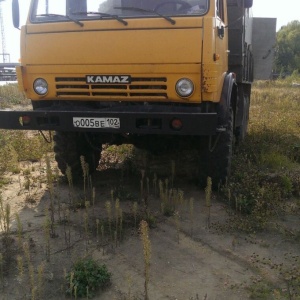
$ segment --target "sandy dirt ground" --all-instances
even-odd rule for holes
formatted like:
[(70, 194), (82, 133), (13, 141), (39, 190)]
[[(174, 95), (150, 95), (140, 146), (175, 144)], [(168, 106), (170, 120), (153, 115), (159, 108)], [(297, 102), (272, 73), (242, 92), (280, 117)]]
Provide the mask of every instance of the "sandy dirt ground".
[[(299, 266), (300, 242), (299, 211), (290, 210), (289, 214), (277, 216), (263, 232), (244, 233), (232, 229), (227, 222), (236, 222), (232, 215), (233, 213), (217, 194), (213, 194), (210, 211), (206, 205), (205, 191), (200, 189), (185, 176), (175, 176), (173, 187), (184, 193), (181, 201), (176, 204), (176, 216), (165, 216), (161, 211), (161, 200), (158, 194), (158, 180), (156, 188), (152, 175), (145, 174), (143, 185), (144, 197), (141, 196), (141, 174), (135, 174), (113, 167), (102, 167), (92, 178), (95, 194), (89, 208), (70, 209), (71, 201), (81, 201), (87, 197), (83, 185), (72, 190), (55, 170), (55, 162), (51, 163), (55, 177), (54, 184), (54, 234), (48, 245), (45, 227), (45, 219), (51, 217), (51, 193), (47, 185), (45, 160), (39, 163), (21, 162), (22, 173), (18, 174), (6, 174), (9, 183), (2, 187), (3, 204), (9, 203), (11, 210), (11, 242), (5, 244), (2, 237), (1, 251), (7, 260), (2, 264), (0, 294), (0, 300), (33, 299), (30, 281), (33, 277), (39, 289), (36, 299), (65, 299), (66, 282), (63, 275), (69, 271), (72, 264), (81, 257), (90, 256), (107, 266), (112, 275), (111, 285), (103, 291), (98, 291), (94, 299), (112, 300), (117, 299), (144, 299), (144, 261), (142, 243), (132, 211), (134, 202), (138, 203), (138, 220), (145, 217), (146, 211), (151, 226), (149, 237), (151, 244), (150, 280), (148, 288), (149, 300), (170, 299), (174, 300), (203, 299), (299, 299), (299, 295), (293, 293), (293, 278), (289, 278), (285, 275), (287, 271)], [(122, 235), (110, 234), (107, 229), (102, 235), (97, 228), (97, 219), (103, 222), (108, 219), (105, 203), (112, 199), (112, 189), (114, 193), (113, 199), (119, 198), (123, 214)], [(17, 256), (24, 257), (22, 245), (25, 241), (29, 247), (34, 276), (30, 276), (29, 267), (24, 265), (23, 276), (17, 268)], [(17, 228), (16, 212), (22, 223), (22, 236)], [(43, 271), (40, 276), (37, 268), (43, 265)]]

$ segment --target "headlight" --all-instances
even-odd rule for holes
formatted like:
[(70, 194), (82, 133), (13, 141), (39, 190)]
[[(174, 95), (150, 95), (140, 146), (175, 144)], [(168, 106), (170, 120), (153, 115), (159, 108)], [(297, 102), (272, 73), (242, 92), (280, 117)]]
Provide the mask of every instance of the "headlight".
[(48, 91), (48, 84), (46, 80), (41, 78), (39, 78), (35, 80), (33, 84), (34, 91), (39, 95), (45, 95)]
[(181, 78), (183, 79), (178, 80), (176, 84), (176, 92), (177, 92), (179, 96), (183, 97), (187, 97), (191, 95), (192, 94), (194, 90), (194, 86), (193, 82), (189, 79), (185, 78)]

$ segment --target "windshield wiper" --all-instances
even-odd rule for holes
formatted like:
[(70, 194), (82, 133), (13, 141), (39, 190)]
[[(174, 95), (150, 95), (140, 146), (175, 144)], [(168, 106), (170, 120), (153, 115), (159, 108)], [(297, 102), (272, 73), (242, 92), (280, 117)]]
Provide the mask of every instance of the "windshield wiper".
[(163, 18), (169, 22), (173, 25), (176, 24), (176, 21), (169, 17), (161, 14), (154, 10), (150, 10), (136, 7), (114, 7), (114, 9), (119, 9), (135, 11), (149, 13), (155, 14)]
[(48, 17), (63, 17), (71, 21), (72, 21), (82, 27), (84, 26), (84, 24), (78, 20), (72, 18), (68, 15), (55, 14), (49, 13), (51, 14), (40, 14), (35, 16), (39, 17), (37, 16)]
[(108, 13), (94, 12), (90, 11), (92, 12), (75, 12), (71, 14), (78, 15), (87, 15), (91, 14), (92, 15), (96, 15), (100, 16), (100, 19), (107, 18), (111, 18), (116, 20), (120, 22), (126, 26), (127, 24), (128, 26), (128, 22), (123, 19), (117, 15), (109, 14)]

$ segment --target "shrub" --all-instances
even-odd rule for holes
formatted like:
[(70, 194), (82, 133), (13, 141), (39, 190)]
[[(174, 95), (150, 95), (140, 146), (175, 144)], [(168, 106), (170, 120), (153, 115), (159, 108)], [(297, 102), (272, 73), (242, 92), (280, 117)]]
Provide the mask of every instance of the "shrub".
[(111, 273), (108, 272), (106, 265), (99, 265), (97, 262), (90, 258), (84, 258), (74, 263), (72, 270), (68, 273), (66, 277), (67, 283), (67, 291), (66, 291), (68, 295), (74, 295), (77, 297), (82, 297), (91, 298), (95, 295), (95, 291), (100, 288), (104, 288), (109, 285), (111, 278)]

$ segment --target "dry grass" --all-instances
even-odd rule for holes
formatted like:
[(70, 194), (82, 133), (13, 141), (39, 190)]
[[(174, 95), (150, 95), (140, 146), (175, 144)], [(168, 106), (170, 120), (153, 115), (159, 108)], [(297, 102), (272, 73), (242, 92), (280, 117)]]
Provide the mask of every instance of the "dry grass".
[(0, 107), (1, 109), (6, 108), (11, 108), (14, 106), (27, 106), (30, 104), (30, 100), (26, 99), (24, 93), (20, 92), (16, 83), (12, 84), (10, 84), (2, 86), (0, 86)]
[(299, 119), (300, 103), (300, 98), (299, 87), (293, 86), (287, 82), (281, 81), (279, 82), (259, 82), (253, 86), (250, 116), (249, 132), (244, 143), (239, 148), (235, 155), (233, 162), (233, 174), (230, 182), (224, 189), (224, 193), (230, 203), (238, 212), (250, 214), (251, 218), (250, 223), (242, 222), (243, 226), (247, 224), (246, 228), (251, 230), (256, 230), (265, 226), (268, 222), (269, 218), (279, 214), (285, 210), (285, 204), (287, 199), (300, 196), (300, 123)]
[[(284, 214), (287, 199), (300, 198), (300, 123), (299, 119), (300, 103), (300, 88), (292, 86), (289, 81), (280, 81), (276, 82), (258, 82), (253, 88), (249, 133), (245, 141), (234, 155), (232, 180), (221, 190), (236, 213), (228, 223), (230, 227), (223, 226), (223, 230), (241, 230), (252, 232), (266, 228), (270, 219), (275, 215)], [(95, 192), (93, 188), (92, 197), (88, 198), (88, 168), (83, 167), (86, 172), (82, 195), (75, 194), (70, 171), (69, 178), (69, 199), (61, 199), (53, 192), (52, 184), (58, 184), (57, 177), (52, 179), (51, 166), (48, 161), (47, 167), (49, 191), (53, 202), (45, 214), (43, 251), (45, 259), (50, 262), (53, 249), (51, 226), (61, 232), (69, 256), (75, 243), (73, 222), (76, 214), (74, 203), (81, 197), (85, 202), (85, 213), (79, 212), (81, 222), (78, 229), (84, 250), (82, 256), (88, 255), (95, 236), (96, 246), (103, 249), (116, 249), (122, 241), (126, 233), (126, 226), (136, 233), (140, 220), (146, 219), (140, 226), (145, 262), (145, 299), (148, 299), (148, 288), (151, 251), (148, 228), (156, 220), (147, 204), (148, 194), (157, 195), (159, 186), (162, 209), (160, 218), (170, 215), (175, 218), (176, 230), (176, 238), (178, 242), (181, 225), (181, 210), (189, 211), (190, 234), (193, 238), (196, 228), (194, 207), (196, 203), (192, 197), (189, 201), (184, 199), (184, 192), (174, 187), (176, 165), (173, 161), (170, 168), (170, 180), (162, 181), (154, 174), (152, 191), (149, 186), (150, 179), (142, 172), (141, 185), (136, 187), (140, 199), (133, 198), (130, 210), (126, 212), (122, 205), (124, 186), (119, 186), (103, 201), (101, 206), (102, 216), (95, 214)], [(45, 296), (46, 284), (42, 279), (49, 263), (43, 262), (33, 265), (30, 250), (30, 237), (24, 235), (24, 226), (17, 217), (19, 231), (16, 237), (16, 245), (6, 244), (6, 252), (0, 253), (0, 282), (6, 268), (12, 270), (16, 269), (19, 273), (18, 278), (23, 280), (27, 297), (33, 299), (41, 299)], [(41, 161), (53, 146), (46, 144), (40, 135), (30, 132), (10, 131), (8, 135), (3, 129), (0, 133), (0, 172), (21, 172), (19, 162), (24, 160)], [(5, 100), (6, 105), (27, 103), (26, 99), (14, 100), (17, 94), (15, 85), (0, 88), (0, 98)], [(113, 157), (113, 164), (117, 165), (131, 154), (127, 147), (123, 146), (116, 151), (116, 147), (106, 147), (109, 156)], [(211, 182), (206, 189), (207, 227), (211, 227), (210, 209), (212, 202)], [(2, 206), (0, 213), (2, 227), (10, 220), (9, 210)], [(28, 193), (32, 181), (31, 170), (22, 171), (28, 180)], [(60, 217), (51, 221), (50, 218), (54, 213)], [(296, 271), (292, 275), (297, 276), (296, 280), (300, 280), (299, 275)], [(7, 263), (9, 250), (11, 263)], [(28, 280), (23, 279), (27, 271)], [(60, 206), (63, 200), (65, 207)], [(6, 100), (12, 96), (12, 101)], [(65, 292), (61, 290), (57, 294)]]

